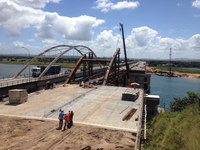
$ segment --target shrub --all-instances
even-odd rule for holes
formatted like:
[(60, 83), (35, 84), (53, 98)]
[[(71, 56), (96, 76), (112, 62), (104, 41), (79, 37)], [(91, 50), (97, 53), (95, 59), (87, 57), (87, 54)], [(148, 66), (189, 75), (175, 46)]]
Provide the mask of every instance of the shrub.
[(179, 112), (186, 108), (188, 106), (195, 103), (199, 104), (200, 107), (200, 95), (198, 93), (192, 92), (187, 92), (187, 96), (181, 99), (182, 98), (175, 98), (170, 104), (170, 111), (175, 112), (179, 111)]

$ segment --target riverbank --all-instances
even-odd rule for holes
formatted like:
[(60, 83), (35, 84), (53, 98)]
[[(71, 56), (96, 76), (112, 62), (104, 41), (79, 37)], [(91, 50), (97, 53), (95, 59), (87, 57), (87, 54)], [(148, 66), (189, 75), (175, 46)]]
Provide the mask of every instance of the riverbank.
[[(193, 78), (200, 78), (200, 73), (193, 73), (183, 72), (185, 73), (182, 72), (174, 71), (172, 75), (172, 76), (176, 77), (180, 77)], [(162, 71), (162, 70), (155, 67), (151, 67), (147, 66), (146, 69), (147, 73), (156, 74), (162, 76), (168, 76), (169, 72), (168, 74), (168, 71)]]
[[(20, 61), (22, 62), (18, 61), (12, 61), (14, 62), (8, 61), (0, 61), (0, 64), (12, 64), (16, 65), (15, 64), (21, 65), (25, 65), (29, 62), (27, 61)], [(64, 68), (70, 68), (74, 67), (74, 64), (76, 63), (70, 63), (72, 62), (68, 63), (55, 63), (55, 65), (59, 65)], [(36, 65), (34, 66), (41, 65), (47, 65), (51, 62), (46, 63), (44, 62), (32, 62), (31, 65)]]
[(195, 150), (200, 149), (200, 128), (199, 124), (200, 120), (199, 107), (200, 95), (197, 93), (190, 92), (187, 96), (181, 99), (175, 100), (171, 103), (170, 107), (170, 111), (158, 114), (148, 125), (147, 136), (148, 134), (147, 139), (145, 142), (145, 150), (160, 149), (165, 149), (172, 150), (176, 149), (187, 150)]

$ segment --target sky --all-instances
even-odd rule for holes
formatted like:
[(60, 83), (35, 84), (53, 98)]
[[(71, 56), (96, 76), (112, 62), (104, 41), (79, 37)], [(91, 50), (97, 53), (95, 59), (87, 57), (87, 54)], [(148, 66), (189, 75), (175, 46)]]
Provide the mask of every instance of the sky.
[(36, 55), (50, 47), (63, 44), (70, 45), (83, 45), (90, 48), (100, 57), (111, 57), (117, 48), (121, 48), (121, 57), (124, 57), (122, 38), (119, 23), (123, 24), (128, 58), (139, 59), (168, 59), (170, 48), (172, 49), (172, 59), (200, 59), (200, 0), (0, 0), (0, 54), (13, 54), (22, 53), (26, 54), (27, 52), (31, 55)]

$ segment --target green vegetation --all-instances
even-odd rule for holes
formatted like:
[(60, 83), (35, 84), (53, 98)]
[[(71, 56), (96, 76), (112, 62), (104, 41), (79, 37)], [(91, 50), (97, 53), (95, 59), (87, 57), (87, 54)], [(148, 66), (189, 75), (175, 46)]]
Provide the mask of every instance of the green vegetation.
[(148, 135), (148, 139), (145, 144), (144, 149), (147, 150), (199, 150), (200, 148), (200, 95), (196, 93), (189, 92), (187, 97), (186, 97), (182, 99), (176, 99), (172, 102), (170, 107), (171, 111), (160, 114), (154, 118), (152, 122), (149, 124)]
[[(21, 56), (21, 57), (19, 56), (17, 57), (0, 57), (0, 63), (3, 64), (27, 64), (30, 59), (31, 58)], [(64, 59), (62, 58), (58, 60), (55, 64), (56, 65), (61, 65), (63, 67), (68, 68), (72, 68), (75, 64), (77, 60), (77, 58), (68, 58)], [(46, 65), (50, 63), (53, 59), (54, 58), (39, 58), (37, 59), (30, 64), (32, 65)]]
[(188, 96), (181, 99), (182, 98), (175, 98), (170, 104), (170, 110), (173, 112), (177, 112), (177, 111), (181, 112), (182, 111), (187, 107), (194, 104), (199, 104), (200, 106), (200, 95), (198, 93), (188, 92), (187, 94)]
[[(26, 64), (34, 57), (29, 58), (24, 56), (0, 56), (0, 63), (3, 64)], [(79, 58), (77, 57), (64, 57), (66, 58), (62, 58), (58, 59), (56, 63), (54, 64), (56, 65), (60, 65), (61, 67), (68, 68), (73, 68), (76, 63), (77, 62)], [(38, 58), (32, 62), (31, 61), (31, 65), (47, 65), (51, 62), (52, 62), (54, 58), (52, 57), (45, 57), (41, 58)], [(94, 64), (94, 66), (99, 66), (99, 64)], [(81, 63), (80, 68), (84, 66)]]
[[(172, 61), (171, 63), (172, 71), (184, 73), (189, 73), (200, 74), (200, 61)], [(153, 67), (162, 71), (168, 71), (169, 69), (169, 62), (167, 61), (157, 61), (153, 60), (155, 61), (147, 61), (149, 66), (152, 67)]]

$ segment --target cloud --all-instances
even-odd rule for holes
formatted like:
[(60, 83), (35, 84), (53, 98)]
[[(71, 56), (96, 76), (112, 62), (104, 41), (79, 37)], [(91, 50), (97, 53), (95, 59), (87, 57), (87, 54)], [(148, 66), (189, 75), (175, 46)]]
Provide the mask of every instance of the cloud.
[(200, 51), (200, 34), (196, 34), (194, 35), (190, 38), (188, 44), (189, 42), (189, 46), (193, 49), (198, 50)]
[[(43, 41), (41, 42), (48, 45), (34, 45), (32, 44), (30, 45), (24, 42), (20, 41), (15, 41), (9, 44), (4, 43), (3, 47), (0, 47), (1, 48), (2, 48), (4, 53), (7, 54), (21, 54), (30, 55), (28, 54), (33, 55), (37, 55), (42, 52), (46, 49), (50, 47), (53, 42), (53, 39), (51, 43), (51, 40), (45, 40), (47, 41)], [(54, 44), (53, 46), (55, 46)]]
[(63, 37), (67, 39), (74, 40), (79, 40), (86, 41), (91, 40), (92, 36), (92, 28), (104, 23), (104, 21), (99, 19), (94, 18), (96, 17), (84, 16), (74, 17), (72, 18), (60, 16), (56, 13), (46, 13), (43, 20), (42, 21), (38, 28), (39, 34), (38, 32), (37, 36), (45, 38), (52, 38), (56, 35), (59, 34)]
[(25, 44), (23, 42), (19, 41), (15, 41), (14, 43), (13, 41), (13, 46), (17, 48), (25, 47)]
[(123, 2), (119, 2), (113, 5), (112, 5), (111, 9), (115, 10), (126, 9), (126, 8), (129, 9), (134, 9), (138, 7), (139, 7), (139, 2), (137, 1), (134, 2), (130, 1), (131, 2), (125, 1), (121, 1)]
[(37, 8), (43, 8), (47, 5), (45, 4), (52, 3), (58, 3), (62, 0), (12, 0), (13, 2), (19, 5), (28, 7)]
[(112, 30), (102, 30), (104, 31), (100, 32), (96, 38), (97, 39), (95, 39), (89, 43), (84, 43), (84, 45), (89, 45), (90, 48), (94, 50), (97, 56), (109, 57), (113, 55), (113, 54), (116, 49), (116, 48), (121, 47), (121, 43), (120, 39), (121, 41), (121, 36), (118, 34), (116, 34), (114, 35)]
[(196, 0), (192, 2), (192, 6), (198, 8), (200, 8), (200, 0)]
[(61, 43), (53, 39), (44, 39), (42, 42), (43, 44), (49, 47), (52, 47), (56, 45), (60, 45)]
[(112, 30), (105, 30), (103, 31), (97, 36), (96, 41), (98, 44), (99, 46), (100, 44), (102, 48), (105, 49), (109, 48), (113, 48), (114, 45), (117, 45), (120, 38), (120, 35), (113, 35), (113, 34)]
[[(196, 34), (186, 39), (179, 38), (161, 37), (157, 31), (147, 26), (133, 28), (131, 32), (125, 37), (128, 58), (140, 58), (163, 59), (169, 59), (169, 49), (172, 48), (172, 58), (183, 58), (200, 59), (200, 34)], [(96, 53), (98, 57), (112, 57), (115, 51), (118, 46), (121, 50), (121, 58), (125, 57), (124, 56), (123, 49), (122, 38), (120, 34), (116, 34), (111, 30), (105, 30), (100, 32), (96, 38), (90, 41), (80, 41), (82, 42), (74, 41), (70, 41), (64, 42), (58, 41), (54, 39), (46, 39), (42, 40), (42, 47), (32, 46), (22, 42), (17, 41), (7, 46), (5, 43), (0, 44), (1, 53), (5, 52), (9, 53), (10, 52), (14, 53), (18, 52), (12, 50), (22, 50), (19, 52), (25, 52), (19, 47), (28, 47), (31, 54), (38, 54), (47, 48), (54, 46), (58, 44), (77, 45), (84, 45), (89, 47)]]
[[(92, 29), (97, 26), (98, 26), (106, 21), (99, 19), (95, 18), (97, 17), (85, 16), (81, 16), (70, 18), (71, 17), (60, 16), (59, 14), (55, 13), (46, 12), (40, 9), (35, 9), (30, 7), (24, 6), (19, 5), (18, 3), (22, 1), (20, 1), (14, 0), (1, 0), (0, 3), (0, 26), (1, 26), (6, 30), (9, 35), (14, 36), (20, 36), (21, 34), (21, 30), (25, 28), (32, 28), (36, 29), (37, 33), (35, 34), (37, 37), (48, 38), (54, 38), (55, 36), (59, 37), (65, 37), (66, 39), (73, 40), (91, 40), (92, 34)], [(59, 0), (47, 0), (43, 1), (41, 0), (39, 1), (44, 3), (43, 4), (50, 2), (59, 2)], [(31, 2), (35, 2), (33, 1), (28, 1)]]
[(43, 16), (43, 15), (42, 11), (22, 6), (20, 6), (13, 2), (9, 0), (4, 0), (0, 1), (0, 26), (2, 26), (7, 32), (8, 33), (13, 36), (19, 36), (21, 33), (21, 29), (29, 26), (37, 24), (41, 19)]
[(157, 37), (158, 32), (146, 26), (141, 26), (143, 27), (134, 28), (132, 29), (131, 34), (128, 38), (130, 40), (138, 46), (140, 47), (149, 46), (147, 45), (151, 44), (152, 41), (155, 40), (156, 35)]
[(185, 50), (189, 49), (188, 44), (187, 46), (188, 41), (186, 40), (180, 39), (164, 38), (159, 38), (158, 42), (157, 44), (159, 45), (159, 49), (164, 50), (172, 48), (173, 50), (178, 52), (182, 51), (183, 52)]
[[(173, 54), (173, 58), (189, 58), (193, 59), (195, 58), (200, 59), (200, 34), (196, 34), (187, 39), (175, 38), (164, 37), (160, 37), (158, 32), (155, 30), (151, 28), (146, 26), (141, 26), (143, 27), (133, 28), (130, 34), (125, 38), (126, 44), (127, 54), (129, 58), (151, 58), (158, 59), (156, 58), (164, 59), (168, 59), (169, 55), (169, 49), (172, 48)], [(97, 54), (97, 56), (104, 56), (108, 57), (112, 56), (118, 46), (119, 47), (121, 48), (121, 57), (124, 57), (123, 50), (122, 40), (121, 35), (117, 34), (114, 34), (112, 30), (104, 30), (97, 36), (96, 40), (93, 41), (93, 43), (88, 43), (89, 47), (91, 47)]]
[(115, 10), (128, 9), (134, 9), (138, 7), (140, 6), (138, 5), (140, 5), (138, 1), (121, 1), (116, 3), (112, 3), (111, 0), (98, 0), (95, 2), (96, 4), (97, 5), (93, 8), (99, 9), (103, 12), (107, 12), (111, 10)]

